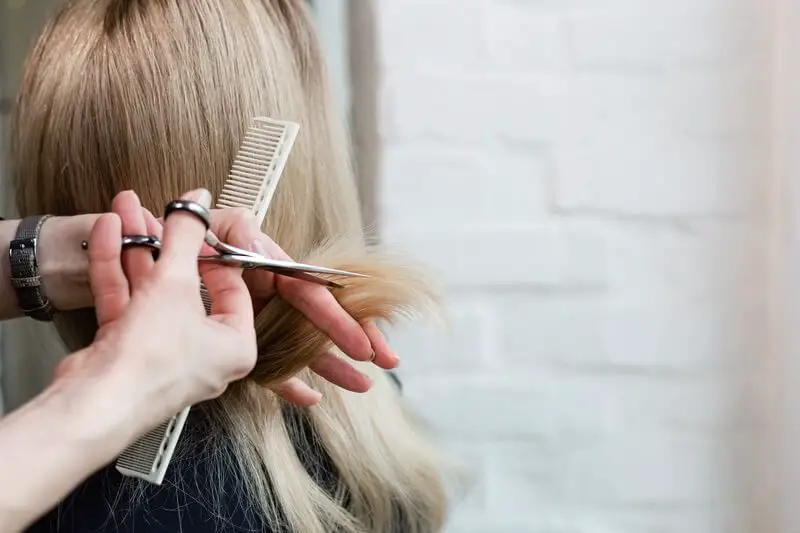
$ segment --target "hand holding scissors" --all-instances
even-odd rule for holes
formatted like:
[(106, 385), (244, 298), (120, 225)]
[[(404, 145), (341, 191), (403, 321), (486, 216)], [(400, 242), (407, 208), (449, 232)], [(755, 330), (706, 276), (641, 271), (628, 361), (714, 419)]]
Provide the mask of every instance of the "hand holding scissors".
[[(264, 269), (280, 275), (296, 278), (333, 288), (341, 288), (342, 285), (331, 280), (323, 278), (314, 274), (326, 274), (347, 277), (367, 277), (359, 274), (342, 270), (268, 258), (262, 255), (222, 242), (210, 229), (211, 223), (209, 210), (199, 210), (196, 203), (179, 200), (170, 203), (167, 207), (165, 217), (175, 211), (189, 211), (205, 223), (207, 229), (204, 241), (215, 251), (217, 255), (202, 255), (198, 257), (198, 261), (219, 263), (244, 269)], [(156, 258), (161, 249), (161, 241), (153, 235), (124, 235), (122, 239), (122, 249), (138, 246), (151, 248)], [(83, 245), (84, 249), (88, 249), (88, 242), (84, 241)]]
[[(340, 306), (329, 287), (341, 274), (333, 274), (330, 281), (310, 271), (298, 274), (312, 276), (323, 282), (309, 283), (290, 274), (290, 270), (280, 271), (285, 264), (303, 269), (307, 266), (296, 263), (268, 236), (263, 233), (255, 216), (242, 209), (211, 210), (211, 231), (207, 231), (206, 238), (212, 239), (218, 236), (236, 250), (245, 253), (248, 262), (266, 262), (271, 268), (250, 268), (244, 270), (244, 278), (249, 289), (255, 312), (259, 312), (272, 297), (278, 295), (296, 308), (331, 339), (334, 345), (350, 358), (359, 361), (371, 361), (380, 368), (393, 369), (400, 361), (384, 336), (373, 322), (358, 323)], [(123, 240), (130, 251), (123, 255), (123, 263), (153, 262), (151, 253), (139, 254), (134, 251), (137, 247), (157, 254), (163, 231), (162, 222), (142, 206), (137, 195), (130, 191), (119, 193), (112, 205), (113, 211), (121, 217)], [(310, 370), (337, 386), (353, 392), (366, 392), (371, 386), (371, 379), (351, 365), (348, 360), (328, 351), (323, 353), (309, 366)], [(322, 396), (301, 379), (296, 376), (269, 388), (288, 402), (303, 405), (315, 405)], [(210, 246), (204, 246), (204, 255), (208, 252)], [(198, 260), (201, 265), (210, 260)], [(320, 268), (309, 265), (312, 269)]]

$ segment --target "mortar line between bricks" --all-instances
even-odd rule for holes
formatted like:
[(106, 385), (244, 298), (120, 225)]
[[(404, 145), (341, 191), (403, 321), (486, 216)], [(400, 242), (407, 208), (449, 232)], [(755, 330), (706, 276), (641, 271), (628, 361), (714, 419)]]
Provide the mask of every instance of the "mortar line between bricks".
[(740, 223), (745, 222), (760, 223), (760, 220), (751, 218), (755, 215), (727, 213), (713, 213), (676, 215), (625, 212), (598, 208), (583, 207), (573, 208), (567, 208), (555, 205), (551, 213), (555, 216), (574, 219), (595, 220), (609, 222), (627, 222), (631, 223), (661, 226), (673, 226), (677, 229), (686, 229), (690, 226), (698, 224), (719, 223)]

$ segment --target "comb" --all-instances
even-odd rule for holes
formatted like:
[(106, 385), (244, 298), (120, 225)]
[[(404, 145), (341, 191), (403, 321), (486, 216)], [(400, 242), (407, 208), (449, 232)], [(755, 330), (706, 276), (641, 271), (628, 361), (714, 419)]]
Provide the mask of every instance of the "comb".
[[(248, 128), (216, 204), (216, 208), (246, 208), (254, 213), (261, 225), (265, 216), (299, 131), (299, 124), (262, 117), (255, 117)], [(116, 468), (123, 475), (142, 479), (156, 485), (162, 484), (190, 410), (188, 406), (179, 413), (148, 432), (127, 448), (117, 459)], [(204, 285), (201, 289), (201, 296), (207, 315), (211, 309), (211, 299)]]

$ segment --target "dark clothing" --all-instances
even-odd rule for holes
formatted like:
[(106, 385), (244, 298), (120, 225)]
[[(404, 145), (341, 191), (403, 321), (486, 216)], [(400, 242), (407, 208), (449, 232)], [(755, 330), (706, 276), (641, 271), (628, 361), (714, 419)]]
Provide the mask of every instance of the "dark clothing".
[[(178, 449), (161, 487), (124, 477), (116, 471), (113, 464), (106, 466), (83, 483), (55, 508), (28, 529), (27, 533), (240, 533), (248, 532), (271, 533), (292, 533), (279, 524), (267, 525), (261, 516), (255, 513), (247, 500), (241, 477), (233, 463), (229, 464), (224, 476), (208, 467), (212, 464), (219, 464), (219, 456), (232, 457), (228, 438), (211, 416), (206, 404), (192, 407), (178, 445)], [(336, 486), (337, 474), (335, 465), (314, 443), (313, 431), (301, 409), (286, 406), (283, 413), (298, 455), (306, 470), (319, 486), (333, 494)], [(210, 501), (207, 488), (221, 483), (224, 489), (213, 492), (220, 495), (219, 501)], [(400, 387), (398, 377), (390, 372), (391, 379)], [(216, 461), (207, 460), (213, 454)], [(402, 524), (398, 523), (399, 531), (403, 530)]]
[[(191, 411), (178, 445), (182, 452), (175, 456), (161, 487), (124, 477), (116, 471), (113, 464), (106, 466), (83, 483), (60, 504), (27, 530), (28, 533), (237, 533), (249, 532), (270, 533), (288, 533), (279, 526), (268, 527), (248, 502), (242, 487), (241, 479), (232, 463), (227, 470), (230, 475), (220, 475), (209, 468), (211, 462), (207, 460), (211, 454), (229, 454), (224, 436), (218, 428), (214, 428), (203, 406), (195, 406)], [(322, 487), (331, 486), (335, 481), (334, 468), (328, 459), (323, 466), (308, 453), (299, 453), (300, 457), (309, 472)], [(210, 492), (205, 488), (223, 483), (223, 490), (213, 492), (220, 495), (219, 501), (211, 501)], [(305, 423), (308, 434), (293, 436), (298, 446), (310, 436), (310, 426)]]

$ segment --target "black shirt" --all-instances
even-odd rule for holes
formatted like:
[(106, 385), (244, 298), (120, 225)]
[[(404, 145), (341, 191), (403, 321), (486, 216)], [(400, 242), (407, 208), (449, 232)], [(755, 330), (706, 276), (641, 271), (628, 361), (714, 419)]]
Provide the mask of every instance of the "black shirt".
[[(83, 483), (55, 508), (28, 529), (28, 533), (238, 533), (248, 532), (288, 533), (285, 528), (275, 524), (268, 526), (248, 501), (239, 475), (232, 464), (227, 470), (228, 475), (220, 476), (209, 468), (209, 454), (227, 454), (231, 452), (227, 440), (218, 427), (214, 427), (206, 409), (202, 405), (193, 407), (178, 445), (181, 453), (176, 453), (163, 484), (158, 486), (124, 477), (116, 471), (113, 464), (106, 466)], [(286, 409), (284, 416), (299, 417), (298, 424), (288, 425), (303, 428), (303, 435), (292, 435), (296, 448), (305, 449), (298, 454), (309, 472), (319, 485), (330, 490), (335, 483), (334, 467), (329, 458), (308, 453), (311, 434), (310, 426), (297, 409)], [(212, 492), (219, 495), (219, 501), (212, 501), (211, 494), (206, 488), (221, 483), (223, 488)]]

